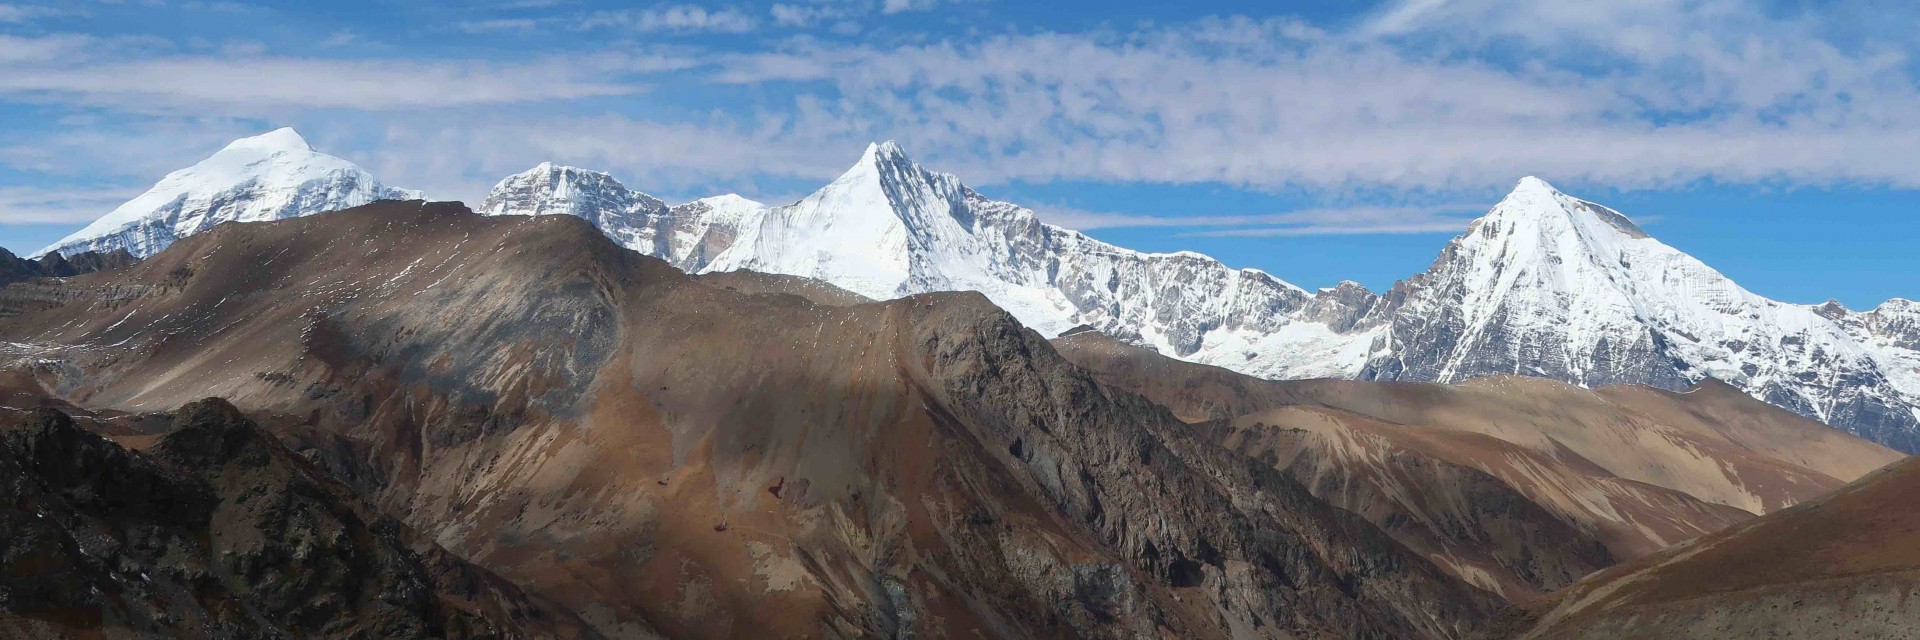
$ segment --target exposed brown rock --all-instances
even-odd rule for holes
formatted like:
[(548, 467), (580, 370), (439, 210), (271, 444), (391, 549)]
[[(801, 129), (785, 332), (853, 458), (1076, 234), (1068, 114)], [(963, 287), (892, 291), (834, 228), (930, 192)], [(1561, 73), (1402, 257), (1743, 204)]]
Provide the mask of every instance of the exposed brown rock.
[(1626, 385), (1591, 391), (1541, 379), (1500, 376), (1451, 385), (1320, 380), (1267, 382), (1213, 367), (1181, 362), (1090, 332), (1056, 339), (1061, 352), (1111, 386), (1135, 390), (1175, 410), (1214, 441), (1288, 471), (1324, 499), (1362, 515), (1465, 579), (1522, 602), (1571, 582), (1587, 573), (1819, 495), (1899, 457), (1897, 453), (1752, 399), (1712, 380), (1682, 394)]
[(598, 637), (564, 609), (530, 598), (506, 581), (456, 559), (319, 475), (223, 400), (206, 400), (183, 407), (151, 455), (129, 451), (80, 427), (64, 413), (44, 408), (0, 432), (0, 637), (437, 638)]

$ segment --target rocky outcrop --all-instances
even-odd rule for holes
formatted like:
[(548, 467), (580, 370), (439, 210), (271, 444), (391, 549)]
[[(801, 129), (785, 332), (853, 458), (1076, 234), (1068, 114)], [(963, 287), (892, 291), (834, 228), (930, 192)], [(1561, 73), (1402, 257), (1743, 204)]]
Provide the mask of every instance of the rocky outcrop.
[(1294, 477), (1316, 496), (1363, 517), (1467, 581), (1523, 603), (1601, 568), (1813, 498), (1900, 457), (1897, 453), (1749, 398), (1724, 384), (1709, 380), (1680, 395), (1637, 385), (1589, 390), (1538, 379), (1499, 376), (1451, 385), (1324, 380), (1268, 381), (1170, 358), (1087, 331), (1055, 339), (1057, 349), (1109, 387), (1134, 390), (1191, 420), (1200, 436)]
[(0, 436), (0, 635), (25, 638), (136, 635), (158, 637), (257, 638), (468, 638), (597, 637), (566, 610), (528, 597), (506, 581), (458, 560), (317, 473), (223, 400), (205, 400), (179, 409), (170, 431), (147, 453), (131, 451), (80, 428), (66, 414), (42, 408)]

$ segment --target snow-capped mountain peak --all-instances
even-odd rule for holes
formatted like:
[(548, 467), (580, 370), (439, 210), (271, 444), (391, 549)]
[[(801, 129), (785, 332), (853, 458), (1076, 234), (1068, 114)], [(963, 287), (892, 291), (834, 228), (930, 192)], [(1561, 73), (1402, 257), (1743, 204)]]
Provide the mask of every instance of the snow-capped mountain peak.
[[(1540, 178), (1528, 176), (1519, 180), (1513, 190), (1491, 209), (1479, 222), (1491, 221), (1526, 222), (1551, 225), (1570, 224), (1585, 235), (1592, 235), (1607, 229), (1629, 238), (1644, 238), (1649, 236), (1625, 215), (1606, 207), (1565, 194)], [(1553, 227), (1549, 231), (1563, 231), (1568, 229)], [(1594, 237), (1601, 241), (1605, 237)]]
[(278, 220), (352, 207), (383, 199), (418, 199), (421, 192), (387, 187), (350, 161), (318, 152), (293, 128), (284, 128), (235, 141), (193, 166), (171, 173), (148, 190), (79, 231), (37, 253), (70, 255), (88, 251), (109, 252), (123, 248), (140, 257), (151, 256), (182, 237), (208, 229), (222, 222)]
[(936, 247), (942, 250), (966, 251), (970, 234), (946, 214), (964, 203), (957, 179), (924, 171), (905, 156), (896, 143), (870, 143), (858, 161), (834, 181), (796, 203), (771, 210), (755, 224), (741, 230), (738, 241), (715, 259), (713, 270), (741, 269), (801, 275), (824, 280), (868, 297), (893, 298), (911, 291), (915, 248)]
[[(734, 195), (703, 199), (665, 209), (633, 204), (654, 201), (594, 172), (546, 168), (538, 179), (509, 178), (489, 201), (488, 213), (564, 213), (594, 220), (622, 244), (695, 273), (743, 269), (816, 278), (874, 299), (945, 290), (978, 290), (1031, 328), (1049, 336), (1081, 325), (1179, 357), (1270, 378), (1336, 377), (1449, 382), (1494, 374), (1527, 374), (1592, 386), (1629, 382), (1680, 390), (1708, 377), (1721, 379), (1767, 401), (1903, 449), (1920, 449), (1920, 313), (1911, 303), (1890, 302), (1869, 313), (1783, 304), (1749, 292), (1698, 260), (1655, 239), (1618, 211), (1565, 194), (1537, 176), (1524, 178), (1465, 233), (1451, 241), (1430, 269), (1379, 295), (1352, 281), (1312, 293), (1254, 269), (1233, 269), (1198, 253), (1147, 254), (1116, 247), (1077, 232), (1041, 223), (1028, 208), (988, 199), (951, 175), (924, 169), (893, 142), (876, 142), (832, 182), (793, 204), (770, 207)], [(557, 174), (568, 188), (548, 188)]]
[(644, 250), (653, 248), (661, 218), (667, 215), (668, 208), (662, 201), (650, 195), (629, 189), (610, 174), (549, 162), (542, 162), (529, 170), (506, 177), (497, 183), (477, 211), (486, 215), (570, 215), (586, 219), (623, 246)]
[(248, 150), (268, 153), (287, 152), (312, 152), (317, 151), (307, 140), (292, 127), (284, 127), (272, 131), (254, 136), (238, 139), (228, 144), (222, 151)]
[(666, 207), (660, 200), (644, 193), (631, 190), (610, 174), (549, 162), (543, 162), (528, 170), (502, 179), (493, 189), (480, 212), (492, 215), (574, 215), (593, 219), (591, 215), (641, 215), (663, 213)]
[(1559, 379), (1589, 386), (1632, 382), (1679, 390), (1707, 376), (1723, 380), (1765, 400), (1904, 449), (1920, 448), (1920, 424), (1881, 355), (1835, 322), (1854, 315), (1837, 305), (1822, 307), (1783, 304), (1752, 293), (1690, 255), (1654, 239), (1625, 216), (1609, 208), (1563, 194), (1539, 179), (1528, 178), (1447, 246), (1431, 269), (1397, 286), (1381, 319), (1389, 325), (1385, 357), (1370, 362), (1361, 377), (1445, 381), (1514, 373)]

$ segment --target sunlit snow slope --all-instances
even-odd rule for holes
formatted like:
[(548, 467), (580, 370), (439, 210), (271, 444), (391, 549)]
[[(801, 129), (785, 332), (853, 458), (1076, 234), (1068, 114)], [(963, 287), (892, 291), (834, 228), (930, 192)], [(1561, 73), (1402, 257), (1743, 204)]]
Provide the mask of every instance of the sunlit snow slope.
[(1751, 293), (1695, 258), (1655, 240), (1619, 212), (1566, 195), (1530, 176), (1444, 250), (1432, 267), (1380, 296), (1351, 281), (1313, 294), (1257, 270), (1233, 269), (1198, 253), (1150, 254), (1126, 250), (1040, 221), (1026, 208), (985, 198), (950, 175), (925, 170), (890, 142), (871, 145), (855, 166), (824, 188), (793, 204), (768, 208), (733, 196), (670, 208), (599, 173), (545, 166), (503, 181), (481, 210), (495, 214), (571, 213), (591, 220), (617, 241), (695, 272), (750, 270), (817, 278), (866, 296), (883, 299), (936, 290), (978, 290), (1047, 336), (1082, 325), (1188, 360), (1270, 378), (1336, 377), (1396, 380), (1455, 381), (1496, 374), (1528, 374), (1591, 386), (1631, 382), (1678, 390), (1707, 377), (1722, 379), (1754, 396), (1904, 450), (1920, 449), (1920, 345), (1912, 303), (1898, 300), (1872, 312), (1831, 311), (1777, 302)]
[(150, 189), (79, 231), (36, 253), (72, 255), (94, 250), (105, 254), (123, 248), (139, 257), (151, 256), (183, 237), (200, 232), (223, 222), (276, 220), (337, 210), (385, 199), (420, 199), (420, 192), (387, 187), (355, 164), (315, 150), (291, 127), (235, 141), (201, 162), (168, 175)]

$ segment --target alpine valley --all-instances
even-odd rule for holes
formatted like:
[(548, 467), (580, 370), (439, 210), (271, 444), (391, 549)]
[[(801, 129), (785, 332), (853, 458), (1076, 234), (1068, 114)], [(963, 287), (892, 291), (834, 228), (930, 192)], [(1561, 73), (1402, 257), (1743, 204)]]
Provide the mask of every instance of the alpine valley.
[[(7, 638), (1372, 638), (1744, 637), (1772, 628), (1868, 638), (1920, 624), (1910, 540), (1916, 477), (1902, 452), (1920, 448), (1920, 305), (1898, 299), (1871, 311), (1780, 303), (1754, 295), (1612, 211), (1527, 177), (1422, 272), (1379, 294), (1350, 283), (1314, 292), (1194, 253), (1147, 254), (1100, 242), (918, 166), (894, 143), (871, 144), (847, 173), (800, 201), (773, 207), (728, 194), (672, 206), (601, 173), (548, 163), (502, 180), (476, 209), (393, 188), (284, 129), (234, 143), (28, 260), (0, 253), (0, 632)], [(1819, 552), (1760, 570), (1798, 547)]]

